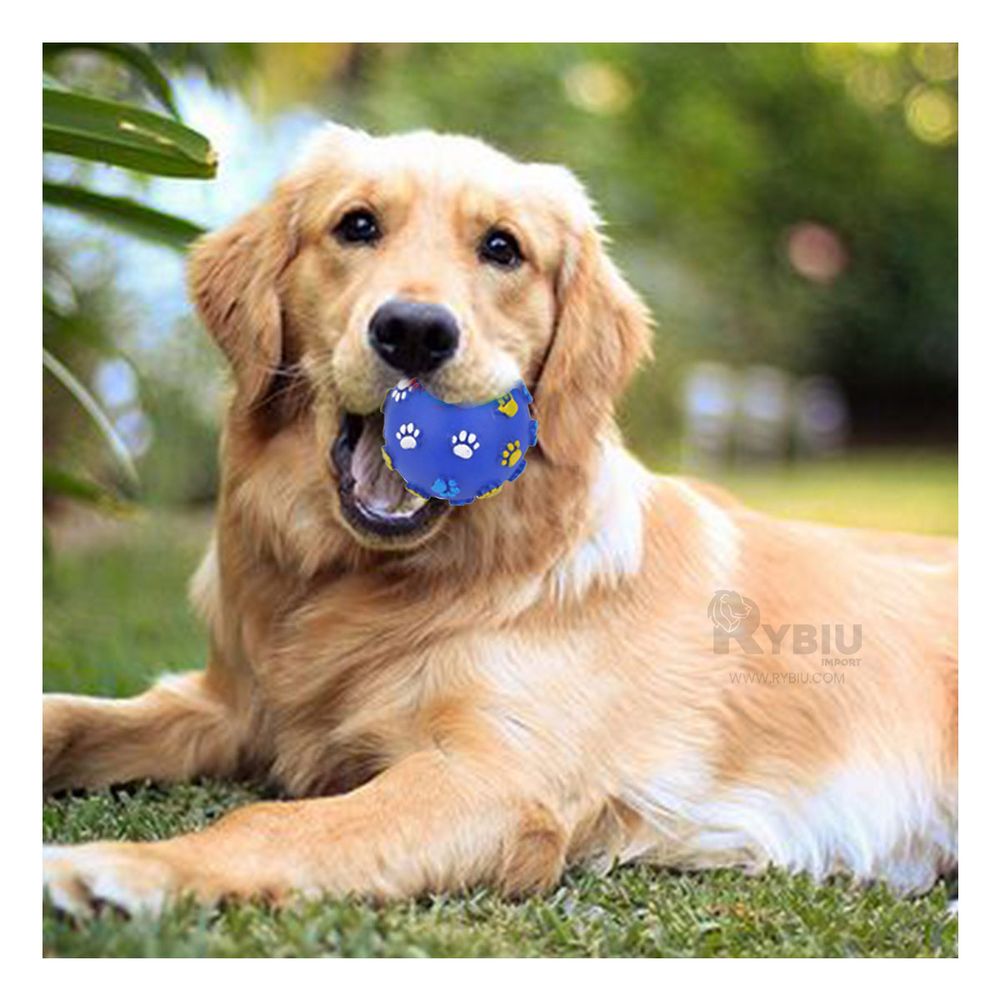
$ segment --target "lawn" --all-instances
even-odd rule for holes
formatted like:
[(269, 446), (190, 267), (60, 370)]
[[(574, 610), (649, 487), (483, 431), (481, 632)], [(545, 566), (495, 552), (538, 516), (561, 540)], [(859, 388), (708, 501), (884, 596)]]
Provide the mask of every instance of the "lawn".
[[(806, 878), (773, 872), (757, 879), (726, 871), (685, 876), (632, 865), (600, 877), (578, 870), (569, 872), (557, 889), (545, 896), (511, 904), (486, 891), (458, 898), (435, 898), (376, 908), (358, 901), (316, 900), (277, 913), (257, 905), (231, 906), (216, 914), (184, 903), (158, 919), (126, 920), (111, 911), (81, 925), (61, 917), (45, 905), (44, 951), (51, 956), (504, 956), (953, 956), (957, 950), (957, 922), (946, 917), (948, 894), (944, 884), (920, 899), (898, 900), (880, 886), (861, 889), (840, 880), (817, 886)], [(205, 641), (185, 602), (185, 587), (209, 527), (205, 516), (150, 513), (113, 531), (56, 533), (55, 553), (46, 570), (44, 688), (117, 696), (135, 693), (161, 672), (199, 666)], [(788, 516), (817, 518), (842, 523), (952, 534), (957, 530), (957, 473), (954, 455), (882, 454), (789, 469), (767, 475), (743, 473), (718, 478), (750, 504)], [(72, 842), (97, 838), (156, 838), (202, 826), (232, 808), (265, 794), (253, 787), (208, 781), (165, 788), (147, 785), (45, 800), (42, 810), (45, 841)]]

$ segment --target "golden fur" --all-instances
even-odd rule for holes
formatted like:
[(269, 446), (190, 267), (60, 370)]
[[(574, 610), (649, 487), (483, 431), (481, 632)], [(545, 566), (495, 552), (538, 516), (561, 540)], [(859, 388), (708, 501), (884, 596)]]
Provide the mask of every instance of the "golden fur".
[[(205, 670), (166, 679), (141, 697), (120, 701), (58, 695), (44, 699), (46, 789), (245, 774), (274, 778), (295, 800), (247, 806), (202, 831), (155, 844), (100, 843), (46, 850), (46, 883), (58, 905), (83, 913), (101, 899), (134, 911), (188, 892), (205, 901), (328, 891), (386, 898), (488, 883), (516, 893), (549, 887), (571, 861), (643, 858), (681, 866), (780, 864), (821, 876), (840, 870), (920, 890), (956, 862), (957, 705), (954, 546), (949, 542), (780, 522), (742, 508), (713, 488), (648, 473), (621, 447), (612, 405), (651, 343), (646, 311), (610, 262), (583, 189), (562, 167), (518, 164), (475, 140), (423, 133), (381, 139), (331, 126), (263, 207), (195, 246), (190, 288), (201, 315), (232, 365), (236, 387), (226, 419), (216, 534), (191, 589), (212, 636)], [(535, 395), (541, 438), (522, 479), (493, 498), (448, 511), (419, 536), (398, 543), (360, 533), (343, 519), (328, 454), (343, 413), (372, 414), (397, 376), (369, 348), (365, 333), (372, 311), (393, 294), (446, 304), (460, 320), (461, 349), (429, 384), (444, 399), (488, 398), (522, 376)], [(844, 683), (791, 683), (791, 676), (829, 672), (819, 652), (772, 651), (716, 653), (705, 607), (719, 589), (733, 589), (756, 600), (765, 623), (863, 624), (861, 665), (843, 668)], [(358, 204), (376, 211), (387, 233), (377, 249), (342, 246), (329, 235), (338, 218)], [(474, 250), (484, 231), (502, 222), (526, 251), (524, 266), (505, 274), (482, 264)], [(737, 683), (733, 671), (773, 680)]]

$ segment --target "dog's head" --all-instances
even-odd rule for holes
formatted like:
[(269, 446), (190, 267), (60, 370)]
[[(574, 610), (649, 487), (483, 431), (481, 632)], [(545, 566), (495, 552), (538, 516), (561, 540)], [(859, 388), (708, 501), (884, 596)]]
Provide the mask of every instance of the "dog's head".
[(377, 548), (413, 548), (437, 533), (449, 517), (476, 517), (475, 507), (454, 511), (442, 502), (413, 497), (381, 460), (381, 405), (387, 390), (415, 376), (436, 396), (452, 402), (481, 402), (523, 380), (535, 396), (541, 464), (584, 467), (611, 418), (611, 404), (649, 344), (647, 312), (606, 255), (590, 203), (574, 176), (559, 166), (519, 163), (474, 139), (422, 132), (381, 138), (330, 125), (266, 203), (231, 226), (202, 240), (193, 251), (190, 274), (192, 292), (202, 317), (232, 365), (236, 386), (232, 417), (264, 442), (291, 421), (309, 422), (318, 462), (331, 481), (330, 509), (358, 543)]

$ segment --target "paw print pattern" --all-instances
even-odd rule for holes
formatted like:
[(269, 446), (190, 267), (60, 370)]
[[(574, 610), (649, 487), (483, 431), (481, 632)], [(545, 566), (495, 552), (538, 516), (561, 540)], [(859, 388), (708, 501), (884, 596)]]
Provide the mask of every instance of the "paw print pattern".
[(394, 402), (400, 402), (406, 399), (407, 395), (415, 389), (415, 384), (414, 380), (407, 378), (402, 378), (393, 389), (391, 395)]
[(438, 496), (447, 499), (456, 495), (460, 492), (460, 488), (457, 482), (453, 479), (446, 480), (439, 477), (433, 484), (431, 488), (433, 493)]
[(475, 433), (462, 430), (456, 435), (453, 435), (451, 439), (452, 445), (452, 451), (455, 456), (466, 460), (472, 458), (474, 452), (480, 448), (480, 444)]
[(402, 423), (396, 433), (396, 437), (402, 449), (409, 450), (416, 448), (418, 443), (418, 439), (421, 433), (420, 429), (412, 423)]
[(520, 440), (509, 441), (503, 451), (501, 457), (501, 465), (510, 467), (516, 465), (522, 455), (521, 444)]
[(510, 392), (498, 398), (497, 402), (499, 411), (509, 418), (514, 417), (518, 411), (518, 404)]

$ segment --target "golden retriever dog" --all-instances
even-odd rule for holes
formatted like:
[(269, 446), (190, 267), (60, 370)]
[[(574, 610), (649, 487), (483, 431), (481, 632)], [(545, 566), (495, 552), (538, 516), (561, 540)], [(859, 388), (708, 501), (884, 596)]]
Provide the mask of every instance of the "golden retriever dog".
[[(838, 871), (919, 892), (957, 863), (956, 553), (949, 541), (782, 522), (743, 508), (713, 488), (648, 472), (622, 445), (612, 407), (652, 344), (648, 312), (609, 259), (587, 194), (564, 167), (518, 163), (475, 139), (422, 132), (381, 138), (330, 125), (263, 206), (193, 247), (189, 286), (202, 319), (228, 359), (236, 383), (225, 420), (216, 531), (191, 590), (212, 638), (204, 670), (166, 678), (142, 696), (119, 701), (57, 694), (44, 699), (44, 784), (51, 791), (130, 781), (255, 776), (277, 783), (287, 798), (243, 807), (203, 830), (157, 843), (103, 842), (45, 849), (45, 885), (58, 907), (83, 914), (102, 903), (137, 912), (188, 894), (207, 904), (238, 897), (283, 901), (297, 894), (354, 893), (378, 900), (489, 885), (515, 895), (552, 887), (568, 864), (642, 859), (679, 868), (780, 866), (822, 877)], [(460, 508), (410, 495), (381, 459), (381, 401), (399, 379), (414, 377), (449, 402), (489, 400), (522, 378), (533, 394), (540, 438), (522, 477), (495, 496)], [(708, 606), (729, 608), (714, 625)]]

